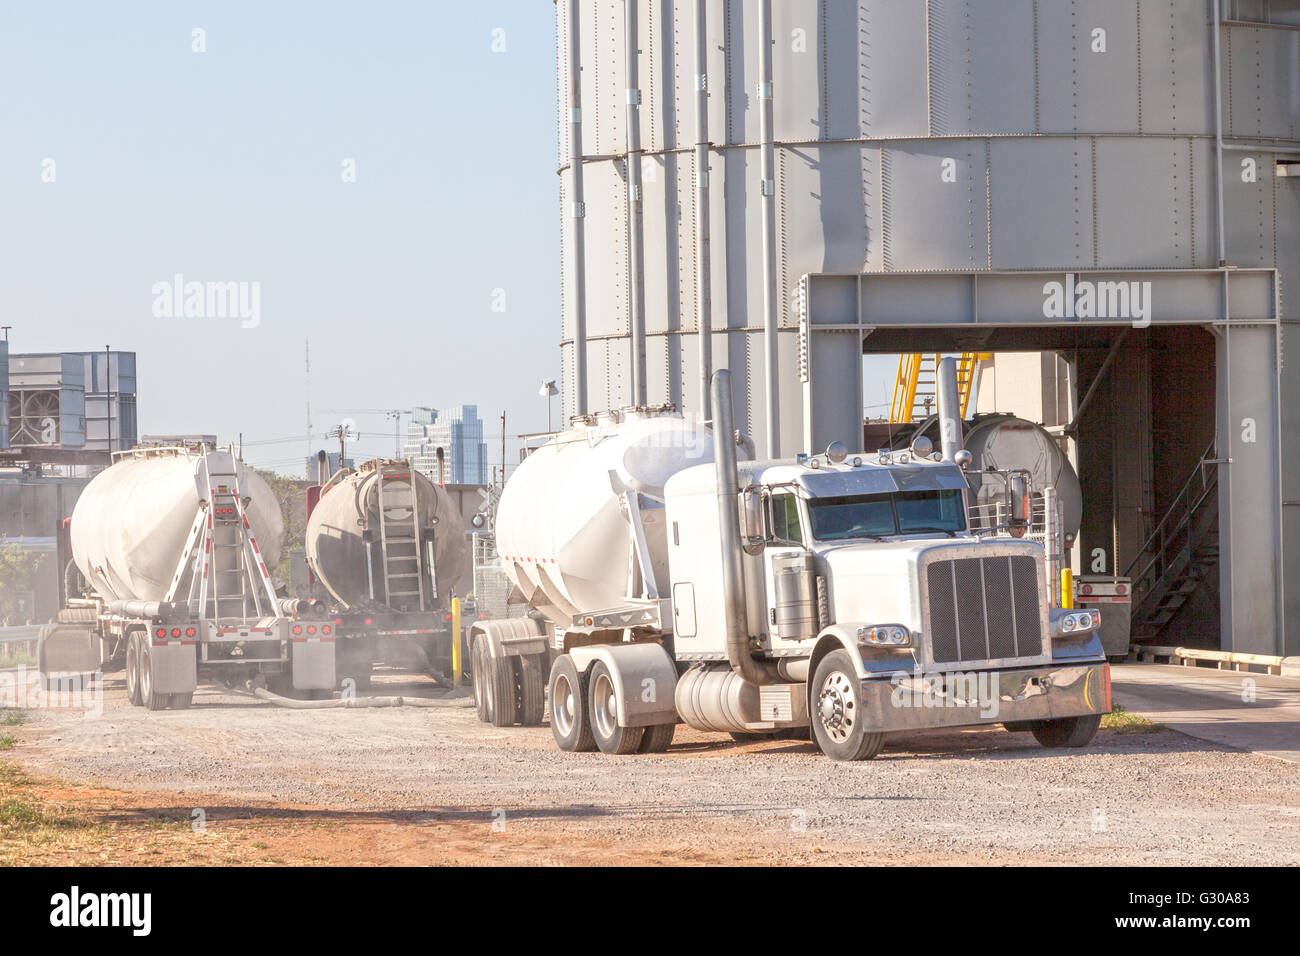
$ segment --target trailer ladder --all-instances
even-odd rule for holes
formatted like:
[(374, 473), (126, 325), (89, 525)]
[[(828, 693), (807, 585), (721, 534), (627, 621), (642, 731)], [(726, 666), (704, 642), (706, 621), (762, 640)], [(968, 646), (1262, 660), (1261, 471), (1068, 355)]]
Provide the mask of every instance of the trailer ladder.
[(380, 523), (381, 568), (386, 604), (397, 610), (426, 610), (422, 583), (423, 571), (420, 549), (420, 534), (418, 501), (409, 463), (379, 466), (377, 477), (377, 493)]
[(192, 527), (189, 542), (179, 561), (166, 600), (175, 601), (186, 568), (192, 568), (188, 600), (190, 610), (202, 619), (241, 618), (275, 616), (277, 605), (274, 587), (247, 514), (242, 489), (243, 466), (230, 452), (205, 452), (195, 478), (202, 505)]
[[(900, 355), (890, 414), (890, 423), (903, 424), (922, 421), (937, 412), (937, 368), (942, 355), (937, 353), (906, 353)], [(958, 394), (961, 418), (965, 419), (974, 388), (978, 363), (991, 357), (991, 353), (961, 353), (957, 359)]]

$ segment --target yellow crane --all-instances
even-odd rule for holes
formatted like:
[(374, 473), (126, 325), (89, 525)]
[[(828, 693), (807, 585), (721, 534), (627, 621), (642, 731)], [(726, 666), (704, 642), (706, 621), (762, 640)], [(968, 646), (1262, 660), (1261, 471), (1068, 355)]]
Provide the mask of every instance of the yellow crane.
[[(906, 353), (900, 355), (890, 414), (890, 423), (901, 424), (922, 420), (937, 411), (937, 367), (942, 353)], [(958, 393), (961, 417), (965, 419), (973, 388), (976, 368), (979, 361), (990, 358), (992, 353), (961, 353), (957, 358)]]

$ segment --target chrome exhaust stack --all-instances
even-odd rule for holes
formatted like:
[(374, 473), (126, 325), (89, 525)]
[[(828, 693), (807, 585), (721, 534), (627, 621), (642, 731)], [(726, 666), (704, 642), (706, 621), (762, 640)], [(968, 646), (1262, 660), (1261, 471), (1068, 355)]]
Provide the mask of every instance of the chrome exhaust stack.
[(714, 448), (724, 604), (726, 611), (727, 630), (725, 642), (729, 664), (740, 679), (755, 684), (773, 683), (776, 678), (764, 665), (754, 659), (749, 650), (747, 615), (744, 585), (743, 553), (739, 517), (739, 485), (730, 375), (727, 369), (718, 369), (712, 376), (712, 401), (714, 433)]

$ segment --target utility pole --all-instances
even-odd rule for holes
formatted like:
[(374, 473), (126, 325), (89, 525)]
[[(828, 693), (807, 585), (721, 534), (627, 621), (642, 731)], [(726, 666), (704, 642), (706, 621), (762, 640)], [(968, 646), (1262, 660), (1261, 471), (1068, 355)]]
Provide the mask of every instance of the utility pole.
[(400, 426), (402, 410), (389, 410), (384, 413), (395, 421), (395, 448), (394, 459), (401, 458), (401, 447)]
[(107, 450), (110, 455), (113, 449), (112, 422), (112, 399), (111, 376), (111, 353), (110, 346), (106, 344), (105, 349), (106, 364), (105, 369), (105, 394), (106, 406)]

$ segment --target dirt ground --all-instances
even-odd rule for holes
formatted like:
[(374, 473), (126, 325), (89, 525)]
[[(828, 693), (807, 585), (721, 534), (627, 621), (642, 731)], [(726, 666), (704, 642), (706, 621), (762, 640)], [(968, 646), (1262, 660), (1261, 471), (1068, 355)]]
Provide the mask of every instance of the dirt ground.
[[(1028, 735), (993, 729), (927, 732), (896, 737), (874, 761), (833, 764), (807, 743), (784, 741), (744, 744), (681, 727), (668, 754), (620, 757), (559, 752), (547, 727), (506, 729), (480, 724), (471, 707), (297, 711), (203, 687), (188, 711), (151, 712), (127, 705), (120, 673), (108, 675), (100, 713), (34, 707), (5, 731), (13, 747), (0, 755), (0, 863), (77, 864), (597, 864), (806, 863), (1283, 864), (1300, 862), (1300, 765), (1229, 750), (1166, 730), (1135, 733), (1104, 729), (1085, 751), (1045, 750)], [(431, 685), (390, 673), (375, 693), (430, 693)]]

